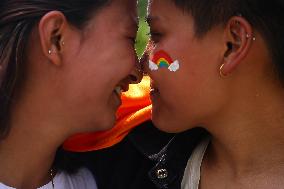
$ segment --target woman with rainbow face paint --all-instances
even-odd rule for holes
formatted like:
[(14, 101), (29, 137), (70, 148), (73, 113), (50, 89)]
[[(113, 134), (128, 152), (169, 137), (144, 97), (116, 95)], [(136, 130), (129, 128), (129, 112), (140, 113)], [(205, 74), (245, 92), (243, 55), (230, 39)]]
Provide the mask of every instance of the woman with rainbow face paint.
[[(284, 44), (283, 34), (284, 30), (284, 3), (280, 0), (263, 1), (253, 0), (248, 1), (242, 0), (229, 1), (225, 0), (214, 1), (198, 0), (149, 0), (147, 20), (151, 31), (151, 47), (145, 55), (149, 59), (143, 62), (144, 71), (151, 77), (152, 121), (158, 129), (172, 133), (178, 133), (199, 127), (204, 129), (208, 132), (196, 146), (187, 161), (181, 181), (181, 189), (211, 189), (240, 188), (244, 189), (253, 188), (264, 189), (269, 188), (282, 189), (284, 185), (284, 151), (283, 147), (284, 141), (284, 87)], [(172, 60), (178, 60), (178, 69), (174, 72), (169, 71)], [(187, 148), (191, 150), (191, 144), (189, 144)]]

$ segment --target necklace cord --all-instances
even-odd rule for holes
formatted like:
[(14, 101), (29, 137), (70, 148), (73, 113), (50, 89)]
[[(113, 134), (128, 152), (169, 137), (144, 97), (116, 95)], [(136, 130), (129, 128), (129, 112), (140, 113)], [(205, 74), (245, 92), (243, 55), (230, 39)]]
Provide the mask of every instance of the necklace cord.
[(51, 179), (52, 189), (55, 189), (54, 180), (54, 173), (52, 168), (50, 169), (50, 173)]

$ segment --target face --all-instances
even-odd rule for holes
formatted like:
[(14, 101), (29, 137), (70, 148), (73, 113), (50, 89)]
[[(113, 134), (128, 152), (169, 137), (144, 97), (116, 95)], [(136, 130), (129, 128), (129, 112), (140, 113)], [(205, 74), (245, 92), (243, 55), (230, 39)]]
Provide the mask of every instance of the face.
[(77, 30), (71, 40), (64, 45), (65, 50), (70, 52), (64, 61), (66, 68), (66, 73), (63, 78), (64, 94), (64, 100), (72, 121), (80, 127), (80, 131), (84, 130), (102, 130), (107, 129), (113, 126), (116, 118), (115, 114), (121, 103), (120, 96), (122, 90), (128, 90), (128, 85), (131, 81), (129, 75), (136, 70), (137, 60), (134, 44), (137, 28), (137, 22), (136, 1), (130, 0), (113, 0), (110, 4), (100, 10), (89, 22), (82, 32)]
[(151, 39), (149, 51), (150, 57), (157, 52), (165, 51), (170, 55), (173, 61), (178, 60), (179, 64), (179, 69), (174, 72), (164, 68), (160, 68), (157, 70), (150, 70), (147, 62), (143, 62), (145, 70), (150, 76), (152, 80), (152, 84), (151, 97), (153, 105), (152, 118), (155, 125), (160, 129), (169, 132), (177, 132), (205, 124), (224, 107), (225, 97), (223, 94), (224, 89), (220, 82), (219, 68), (222, 62), (223, 56), (221, 52), (224, 47), (222, 42), (222, 30), (218, 27), (214, 28), (202, 37), (196, 37), (194, 27), (194, 23), (192, 17), (178, 8), (169, 0), (150, 0), (148, 10), (148, 22), (150, 26), (151, 35)]

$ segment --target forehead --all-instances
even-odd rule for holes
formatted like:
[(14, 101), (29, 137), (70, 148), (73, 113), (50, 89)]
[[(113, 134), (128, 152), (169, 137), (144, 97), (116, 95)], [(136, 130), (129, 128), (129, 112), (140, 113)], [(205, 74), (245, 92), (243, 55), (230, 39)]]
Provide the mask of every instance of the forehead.
[(137, 12), (137, 0), (111, 0), (110, 4), (108, 5), (111, 7), (118, 9), (120, 9), (127, 12), (132, 14), (136, 14)]
[[(138, 24), (137, 5), (137, 1), (135, 0), (112, 0), (112, 1), (110, 9), (112, 9), (109, 11), (113, 13), (114, 15), (117, 10), (117, 17), (114, 18), (116, 18), (118, 22), (124, 21), (131, 25), (137, 26)], [(120, 19), (122, 20), (119, 20)]]
[(175, 20), (178, 18), (186, 16), (184, 12), (176, 6), (172, 0), (148, 0), (148, 10), (147, 15), (150, 22), (155, 21), (168, 21)]
[[(169, 9), (173, 9), (177, 8), (175, 4), (172, 0), (148, 0), (148, 12), (152, 12), (150, 11), (155, 10), (157, 9), (163, 12), (169, 10)], [(170, 14), (169, 12), (168, 14)]]
[(125, 30), (126, 29), (137, 28), (138, 23), (137, 8), (137, 1), (135, 0), (111, 0), (109, 4), (108, 4), (104, 7), (95, 15), (94, 16), (88, 28), (96, 28), (97, 30), (101, 29), (97, 26), (104, 26), (102, 28), (109, 28), (110, 31), (114, 31), (114, 30), (118, 31), (123, 29)]
[(120, 15), (118, 18), (125, 17), (131, 18), (132, 19), (137, 20), (137, 1), (135, 0), (111, 0), (111, 3), (107, 6), (105, 7), (105, 11), (109, 13), (107, 14)]
[(176, 33), (179, 33), (178, 30), (183, 30), (183, 31), (191, 34), (194, 24), (192, 16), (184, 11), (178, 7), (176, 5), (172, 0), (149, 0), (148, 3), (147, 21), (152, 29), (156, 30), (158, 27), (160, 31), (161, 30), (165, 31), (172, 30)]

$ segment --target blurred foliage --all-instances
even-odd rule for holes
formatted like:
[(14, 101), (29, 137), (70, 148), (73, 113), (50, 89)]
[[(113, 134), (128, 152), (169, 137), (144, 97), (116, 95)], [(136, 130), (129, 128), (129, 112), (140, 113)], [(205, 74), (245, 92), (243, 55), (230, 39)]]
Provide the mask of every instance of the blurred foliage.
[(139, 13), (138, 12), (139, 16), (140, 17), (145, 17), (147, 12), (147, 0), (138, 0), (138, 7), (139, 11), (138, 9)]
[(145, 17), (147, 13), (147, 0), (139, 0), (138, 4), (139, 18), (139, 28), (137, 33), (136, 44), (136, 48), (135, 46), (138, 56), (140, 57), (142, 54), (148, 41), (148, 37), (149, 29), (148, 25), (145, 21)]

